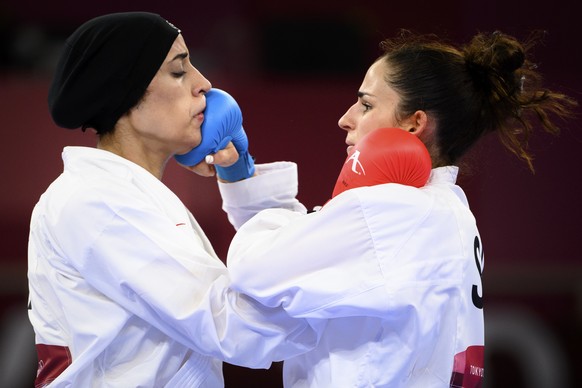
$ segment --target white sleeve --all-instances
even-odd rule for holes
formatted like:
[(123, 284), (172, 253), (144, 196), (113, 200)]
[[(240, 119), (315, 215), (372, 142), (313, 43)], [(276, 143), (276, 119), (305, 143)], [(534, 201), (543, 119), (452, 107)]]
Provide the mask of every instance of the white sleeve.
[(247, 221), (260, 211), (269, 208), (282, 208), (305, 214), (307, 209), (295, 198), (298, 192), (297, 164), (291, 162), (276, 162), (265, 164), (256, 164), (257, 175), (239, 182), (225, 183), (219, 182), (219, 188), (223, 201), (223, 210), (227, 213), (229, 221), (237, 230)]
[(374, 245), (367, 227), (365, 217), (357, 203), (352, 201), (353, 207), (347, 201), (336, 206), (331, 201), (318, 212), (303, 215), (283, 209), (265, 210), (243, 225), (235, 236), (228, 253), (227, 264), (234, 288), (256, 299), (267, 306), (274, 307), (281, 305), (292, 316), (301, 317), (324, 318), (354, 315), (361, 315), (365, 311), (384, 310), (383, 298), (374, 297), (374, 293), (382, 296), (384, 280), (377, 262)]
[(191, 229), (179, 227), (144, 200), (126, 198), (106, 202), (88, 202), (79, 195), (79, 203), (70, 202), (61, 218), (65, 220), (76, 220), (74, 224), (60, 230), (67, 231), (59, 236), (60, 246), (76, 270), (95, 288), (107, 297), (183, 344), (199, 352), (235, 364), (252, 367), (268, 367), (271, 362), (288, 358), (312, 348), (318, 339), (316, 333), (306, 320), (290, 318), (283, 309), (262, 306), (251, 299), (240, 295), (229, 288), (230, 281), (226, 266), (217, 258), (205, 251), (199, 239), (193, 238)]
[[(293, 317), (334, 318), (352, 316), (370, 316), (383, 317), (397, 310), (398, 301), (396, 295), (409, 288), (409, 281), (420, 268), (411, 260), (404, 265), (396, 263), (389, 267), (392, 258), (421, 224), (427, 210), (425, 206), (418, 206), (418, 190), (402, 186), (387, 190), (382, 193), (393, 198), (386, 199), (380, 195), (376, 200), (366, 198), (366, 205), (360, 195), (366, 191), (349, 190), (331, 200), (318, 212), (303, 215), (280, 209), (264, 210), (242, 226), (235, 236), (228, 252), (227, 263), (232, 282), (232, 287), (271, 307), (281, 306)], [(384, 247), (379, 251), (377, 244)]]

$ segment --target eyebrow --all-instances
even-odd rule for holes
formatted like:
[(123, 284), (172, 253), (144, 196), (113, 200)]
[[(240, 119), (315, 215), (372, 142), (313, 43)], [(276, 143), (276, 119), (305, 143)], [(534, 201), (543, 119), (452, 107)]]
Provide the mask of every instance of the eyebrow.
[(188, 53), (187, 52), (183, 52), (176, 55), (170, 62), (174, 61), (178, 59), (183, 60), (188, 57)]
[(357, 95), (359, 99), (360, 98), (365, 97), (365, 96), (369, 96), (373, 97), (373, 95), (369, 93), (361, 92), (363, 91), (358, 91)]

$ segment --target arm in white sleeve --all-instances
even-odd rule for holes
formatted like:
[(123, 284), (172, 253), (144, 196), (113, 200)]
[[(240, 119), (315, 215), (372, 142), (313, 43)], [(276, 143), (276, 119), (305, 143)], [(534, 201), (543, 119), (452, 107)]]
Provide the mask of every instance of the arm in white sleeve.
[(423, 270), (423, 263), (410, 260), (400, 263), (398, 255), (401, 249), (421, 226), (429, 210), (418, 197), (424, 195), (417, 189), (396, 185), (391, 191), (385, 190), (384, 194), (393, 198), (379, 197), (375, 199), (360, 197), (367, 190), (350, 190), (328, 202), (322, 210), (302, 216), (287, 210), (277, 209), (265, 210), (244, 224), (236, 234), (229, 250), (227, 263), (234, 288), (271, 307), (282, 306), (291, 315), (297, 317), (330, 318), (353, 316), (384, 316), (406, 306), (395, 306), (402, 299), (395, 296), (415, 291), (412, 280)]
[(296, 198), (298, 191), (297, 165), (292, 162), (275, 162), (266, 164), (256, 164), (257, 175), (241, 181), (229, 183), (219, 182), (219, 188), (223, 201), (223, 210), (227, 213), (229, 221), (237, 229), (256, 214), (261, 211), (268, 208), (279, 208), (291, 210), (306, 215), (306, 208)]
[(271, 362), (294, 356), (316, 346), (317, 334), (306, 320), (290, 318), (283, 309), (263, 306), (229, 288), (230, 280), (225, 264), (205, 250), (194, 230), (187, 225), (176, 225), (148, 203), (137, 198), (121, 198), (124, 194), (120, 190), (118, 202), (104, 206), (100, 203), (88, 203), (78, 194), (79, 204), (70, 203), (63, 216), (64, 220), (78, 219), (78, 224), (59, 237), (62, 246), (75, 269), (96, 289), (108, 298), (183, 344), (199, 352), (234, 364), (252, 367), (268, 367)]

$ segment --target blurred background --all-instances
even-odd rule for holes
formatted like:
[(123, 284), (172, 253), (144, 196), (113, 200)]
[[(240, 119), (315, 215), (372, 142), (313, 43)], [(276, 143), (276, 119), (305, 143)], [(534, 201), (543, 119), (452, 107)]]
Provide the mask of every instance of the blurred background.
[[(475, 33), (499, 30), (524, 39), (534, 30), (547, 31), (545, 41), (532, 52), (549, 88), (565, 92), (582, 103), (582, 60), (578, 19), (579, 3), (575, 0), (544, 2), (513, 0), (466, 1), (462, 0), (388, 2), (384, 1), (316, 1), (216, 0), (208, 2), (139, 0), (64, 1), (3, 0), (0, 4), (0, 112), (2, 189), (0, 197), (0, 387), (31, 387), (37, 369), (33, 335), (26, 314), (27, 294), (26, 261), (29, 217), (35, 202), (62, 169), (60, 155), (63, 145), (95, 145), (94, 134), (60, 129), (53, 124), (47, 110), (47, 88), (64, 39), (86, 20), (105, 13), (140, 10), (159, 13), (181, 29), (191, 52), (193, 64), (217, 87), (230, 91), (242, 108), (251, 151), (259, 163), (287, 159), (299, 163), (300, 198), (309, 209), (328, 200), (345, 155), (344, 135), (336, 121), (356, 99), (356, 93), (368, 66), (380, 53), (377, 43), (404, 28), (423, 33), (433, 33), (465, 44)], [(579, 379), (575, 370), (582, 362), (582, 252), (580, 248), (582, 177), (582, 116), (560, 124), (563, 131), (559, 138), (539, 134), (531, 140), (536, 170), (535, 174), (501, 148), (494, 136), (484, 139), (468, 156), (459, 181), (467, 194), (482, 234), (486, 263), (483, 274), (486, 324), (486, 387), (574, 387)], [(203, 226), (220, 257), (224, 259), (233, 232), (222, 210), (215, 179), (202, 179), (171, 163), (163, 181), (178, 194)], [(281, 365), (276, 362), (270, 370), (250, 370), (225, 364), (226, 386), (281, 387)]]

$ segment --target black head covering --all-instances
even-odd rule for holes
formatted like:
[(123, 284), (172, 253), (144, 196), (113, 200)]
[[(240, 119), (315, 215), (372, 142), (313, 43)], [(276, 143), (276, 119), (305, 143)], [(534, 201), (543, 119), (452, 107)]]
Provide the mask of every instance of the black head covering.
[(119, 118), (139, 101), (160, 67), (180, 31), (175, 27), (157, 14), (142, 12), (129, 12), (106, 15), (95, 18), (80, 26), (67, 40), (50, 87), (48, 99), (51, 116), (58, 126), (71, 129), (80, 128), (95, 128), (100, 134), (111, 130)]

